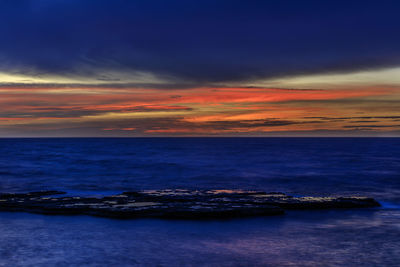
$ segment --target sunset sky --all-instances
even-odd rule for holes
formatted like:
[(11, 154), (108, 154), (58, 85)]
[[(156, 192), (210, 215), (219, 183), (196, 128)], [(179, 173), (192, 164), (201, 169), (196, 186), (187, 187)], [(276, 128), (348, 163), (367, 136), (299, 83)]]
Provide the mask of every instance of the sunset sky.
[(5, 0), (0, 2), (0, 137), (161, 136), (400, 136), (400, 3), (396, 1), (262, 1), (209, 0), (196, 1), (114, 0)]

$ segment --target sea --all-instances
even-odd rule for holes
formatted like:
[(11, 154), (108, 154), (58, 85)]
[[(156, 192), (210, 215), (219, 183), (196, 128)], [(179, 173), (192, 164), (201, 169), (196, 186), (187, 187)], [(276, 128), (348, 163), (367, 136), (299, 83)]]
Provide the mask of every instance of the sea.
[(0, 266), (400, 266), (400, 138), (237, 138), (215, 137), (199, 138), (184, 137), (174, 138), (0, 138), (0, 192), (23, 192), (43, 190), (61, 190), (73, 195), (109, 195), (126, 191), (153, 189), (239, 189), (281, 192), (297, 196), (367, 196), (375, 198), (383, 205), (379, 208), (320, 211), (290, 211), (281, 216), (196, 221), (152, 219), (119, 220), (84, 216), (43, 215), (13, 212), (0, 212)]

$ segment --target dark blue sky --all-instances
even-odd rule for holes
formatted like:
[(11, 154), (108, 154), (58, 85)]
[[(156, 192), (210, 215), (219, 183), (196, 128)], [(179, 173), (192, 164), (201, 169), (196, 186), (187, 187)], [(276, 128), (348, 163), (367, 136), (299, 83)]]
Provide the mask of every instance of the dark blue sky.
[(141, 1), (115, 0), (2, 0), (0, 4), (0, 70), (34, 74), (53, 73), (65, 75), (84, 72), (86, 76), (96, 75), (93, 69), (134, 70), (167, 75), (201, 84), (261, 77), (289, 76), (295, 74), (354, 70), (393, 66), (400, 64), (400, 18), (400, 2), (396, 1), (211, 1), (165, 1), (145, 0)]

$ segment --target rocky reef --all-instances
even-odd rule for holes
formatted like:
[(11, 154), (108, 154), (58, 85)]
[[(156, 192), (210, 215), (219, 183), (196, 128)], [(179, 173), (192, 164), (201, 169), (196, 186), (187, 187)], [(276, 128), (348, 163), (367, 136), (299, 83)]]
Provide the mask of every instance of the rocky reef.
[(57, 191), (46, 191), (23, 193), (0, 193), (0, 211), (19, 211), (46, 214), (77, 215), (89, 215), (124, 219), (150, 217), (155, 218), (188, 219), (231, 218), (236, 217), (263, 216), (280, 215), (284, 214), (286, 210), (292, 209), (299, 210), (322, 209), (367, 208), (381, 206), (376, 200), (366, 197), (294, 197), (278, 192), (269, 193), (258, 191), (226, 190), (188, 190), (180, 189), (168, 190), (153, 190), (134, 192), (125, 192), (121, 194), (103, 197), (92, 197), (64, 196), (65, 192)]

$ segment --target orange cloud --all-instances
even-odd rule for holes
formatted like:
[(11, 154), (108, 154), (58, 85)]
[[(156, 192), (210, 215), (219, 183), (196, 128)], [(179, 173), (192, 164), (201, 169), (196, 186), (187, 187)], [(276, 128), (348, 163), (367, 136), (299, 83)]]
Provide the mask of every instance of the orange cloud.
[[(98, 132), (127, 132), (147, 134), (165, 133), (170, 134), (205, 134), (283, 131), (342, 130), (349, 130), (351, 118), (360, 114), (375, 116), (400, 115), (400, 109), (390, 106), (391, 100), (400, 98), (400, 91), (396, 88), (382, 88), (372, 87), (354, 88), (348, 89), (316, 90), (304, 90), (261, 88), (197, 88), (181, 90), (90, 88), (74, 88), (66, 90), (60, 90), (45, 88), (26, 89), (4, 88), (0, 89), (0, 127), (23, 129), (33, 124), (39, 129), (64, 129), (69, 127), (78, 130), (88, 126)], [(332, 120), (312, 119), (312, 117), (336, 117), (348, 117), (348, 120)], [(291, 123), (281, 125), (270, 123), (261, 124), (266, 120), (285, 120)], [(391, 125), (395, 125), (395, 121), (385, 121)], [(374, 130), (378, 131), (384, 128), (375, 126)]]

